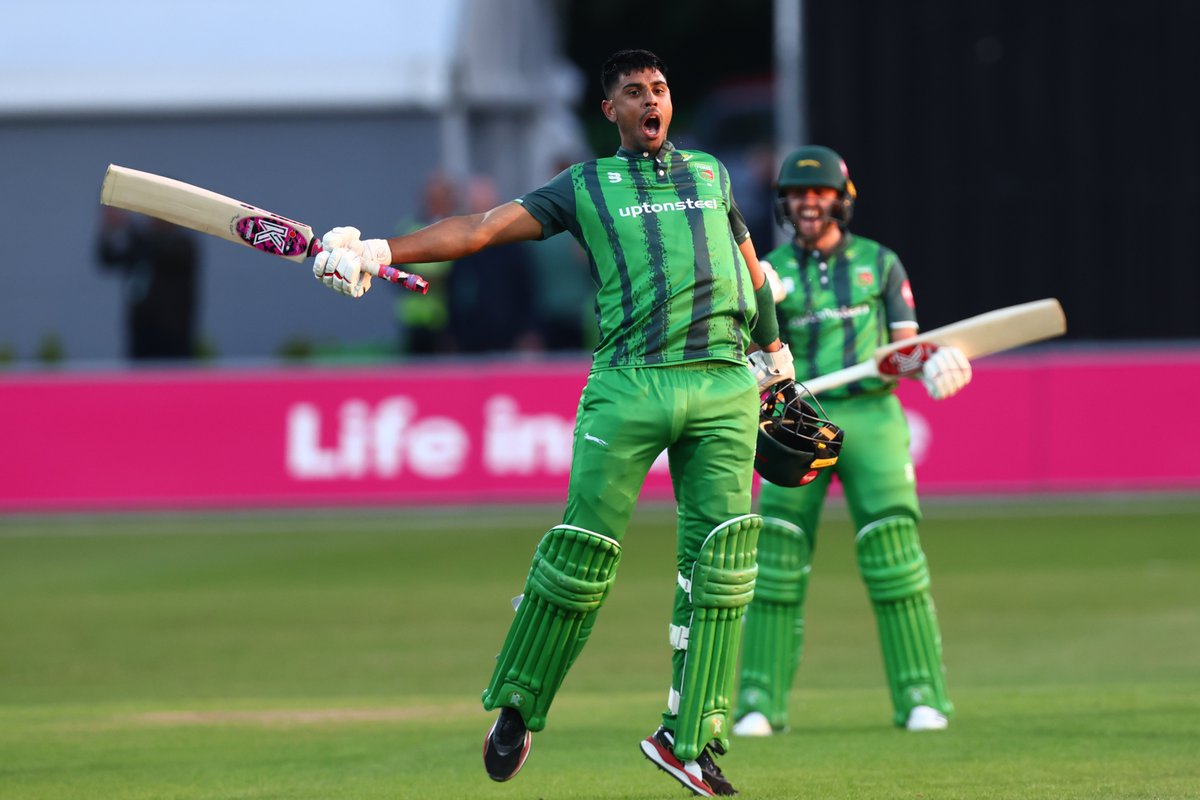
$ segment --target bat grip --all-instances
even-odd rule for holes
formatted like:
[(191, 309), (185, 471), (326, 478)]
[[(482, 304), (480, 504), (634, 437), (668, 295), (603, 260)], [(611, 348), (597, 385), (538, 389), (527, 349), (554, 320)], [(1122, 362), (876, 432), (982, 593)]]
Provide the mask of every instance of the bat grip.
[[(428, 293), (429, 286), (428, 281), (419, 275), (403, 271), (389, 265), (379, 265), (377, 276), (402, 286), (406, 289), (423, 295)], [(307, 254), (310, 258), (324, 251), (319, 240), (314, 238), (310, 243)]]
[(402, 271), (388, 265), (380, 265), (378, 269), (378, 276), (392, 282), (400, 285), (409, 290), (423, 295), (427, 293), (429, 286), (428, 281), (419, 275)]

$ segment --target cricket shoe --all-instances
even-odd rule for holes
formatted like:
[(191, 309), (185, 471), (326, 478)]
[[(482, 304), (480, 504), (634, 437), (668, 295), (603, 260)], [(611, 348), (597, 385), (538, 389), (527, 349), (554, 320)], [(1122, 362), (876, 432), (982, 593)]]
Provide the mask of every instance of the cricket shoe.
[(772, 725), (765, 715), (757, 711), (752, 711), (740, 718), (733, 727), (732, 732), (735, 736), (750, 737), (770, 737), (774, 732)]
[(507, 781), (516, 775), (521, 769), (528, 755), (531, 745), (531, 734), (519, 712), (512, 708), (504, 707), (485, 738), (483, 749), (483, 759), (486, 770), (490, 778), (499, 782)]
[(910, 712), (905, 726), (907, 730), (913, 732), (945, 730), (948, 726), (948, 718), (939, 711), (929, 706), (920, 705), (914, 707)]
[(709, 746), (706, 746), (697, 759), (683, 762), (673, 752), (673, 734), (663, 727), (659, 727), (652, 735), (643, 740), (640, 746), (645, 757), (697, 796), (707, 797), (736, 795), (737, 792), (714, 762)]

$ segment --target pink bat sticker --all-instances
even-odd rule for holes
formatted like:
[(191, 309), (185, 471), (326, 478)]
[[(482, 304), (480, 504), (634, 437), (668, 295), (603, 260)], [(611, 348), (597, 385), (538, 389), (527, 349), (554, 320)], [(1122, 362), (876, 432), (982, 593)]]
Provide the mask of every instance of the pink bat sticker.
[(295, 227), (289, 221), (273, 216), (248, 216), (237, 221), (236, 233), (250, 246), (273, 255), (288, 257), (308, 254), (310, 245), (309, 237)]

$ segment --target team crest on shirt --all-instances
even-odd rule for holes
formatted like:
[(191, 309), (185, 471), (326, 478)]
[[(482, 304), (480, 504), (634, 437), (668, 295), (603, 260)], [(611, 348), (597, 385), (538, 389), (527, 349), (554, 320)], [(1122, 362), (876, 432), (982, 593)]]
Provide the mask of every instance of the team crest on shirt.
[(868, 267), (858, 267), (855, 271), (855, 284), (860, 287), (869, 287), (873, 285), (875, 280), (874, 273), (872, 269)]
[(701, 177), (710, 183), (715, 180), (715, 172), (712, 166), (706, 165), (698, 165), (697, 170)]

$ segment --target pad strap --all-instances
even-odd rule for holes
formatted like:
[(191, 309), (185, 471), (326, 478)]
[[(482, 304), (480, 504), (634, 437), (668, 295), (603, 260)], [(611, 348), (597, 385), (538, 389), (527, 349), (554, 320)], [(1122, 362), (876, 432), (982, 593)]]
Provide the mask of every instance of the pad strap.
[(490, 685), (483, 695), (483, 704), (487, 711), (504, 705), (520, 711), (529, 730), (536, 731), (544, 729), (548, 709), (569, 668), (586, 643), (595, 621), (596, 613), (605, 600), (615, 580), (621, 549), (619, 543), (608, 536), (569, 525), (560, 525), (550, 530), (538, 545), (525, 587), (524, 594), (499, 656)]
[(762, 518), (754, 513), (726, 521), (710, 532), (702, 544), (692, 569), (689, 598), (692, 608), (688, 630), (688, 645), (684, 659), (675, 731), (674, 755), (684, 761), (693, 760), (710, 741), (715, 740), (723, 747), (728, 748), (728, 720), (744, 611), (753, 596), (757, 573), (756, 548)]

